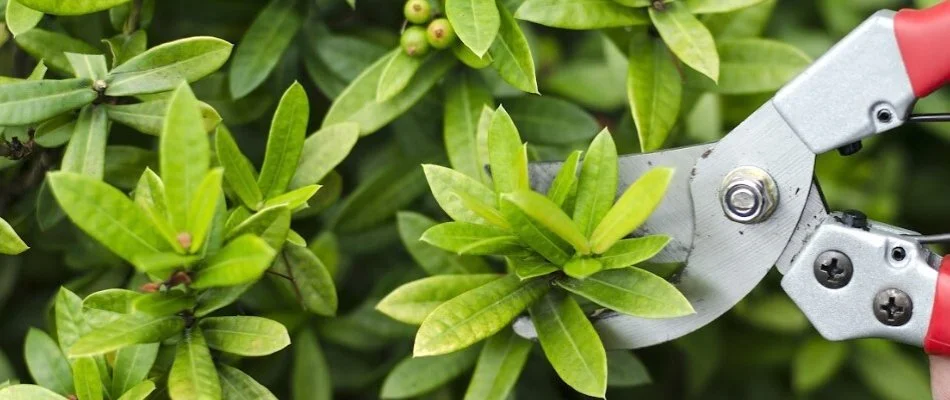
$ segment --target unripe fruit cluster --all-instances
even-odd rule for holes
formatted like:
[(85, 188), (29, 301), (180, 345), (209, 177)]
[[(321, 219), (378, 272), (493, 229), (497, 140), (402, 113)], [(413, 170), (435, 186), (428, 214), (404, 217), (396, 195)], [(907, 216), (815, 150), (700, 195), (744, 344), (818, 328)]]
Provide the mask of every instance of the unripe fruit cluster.
[(449, 48), (456, 39), (455, 31), (448, 20), (444, 18), (432, 19), (432, 9), (429, 0), (408, 0), (404, 7), (404, 14), (407, 21), (413, 24), (405, 29), (400, 39), (401, 48), (410, 56), (419, 57), (426, 55), (432, 47), (438, 50)]

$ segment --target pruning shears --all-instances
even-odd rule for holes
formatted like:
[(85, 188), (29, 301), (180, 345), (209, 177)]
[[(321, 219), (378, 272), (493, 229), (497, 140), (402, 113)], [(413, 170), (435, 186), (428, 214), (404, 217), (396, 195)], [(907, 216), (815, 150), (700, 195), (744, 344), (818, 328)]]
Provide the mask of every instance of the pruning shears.
[[(878, 337), (921, 346), (930, 354), (950, 355), (950, 256), (941, 257), (925, 246), (930, 243), (950, 240), (950, 235), (923, 236), (915, 232), (870, 220), (858, 211), (829, 212), (814, 174), (816, 155), (836, 149), (845, 156), (860, 150), (861, 140), (912, 122), (950, 121), (948, 115), (912, 115), (914, 103), (950, 82), (950, 1), (925, 10), (879, 11), (862, 23), (719, 142), (652, 153), (623, 156), (619, 160), (620, 192), (650, 168), (664, 166), (678, 170), (662, 203), (648, 221), (631, 236), (665, 234), (673, 237), (668, 247), (651, 261), (686, 264), (670, 281), (687, 297), (697, 313), (673, 319), (646, 319), (608, 311), (591, 318), (607, 349), (640, 348), (679, 338), (715, 320), (749, 294), (774, 265), (783, 275), (780, 285), (821, 334), (830, 340)], [(560, 168), (560, 163), (533, 163), (529, 168), (532, 188), (544, 193)], [(522, 337), (533, 338), (537, 335), (528, 317), (521, 318), (513, 326)]]

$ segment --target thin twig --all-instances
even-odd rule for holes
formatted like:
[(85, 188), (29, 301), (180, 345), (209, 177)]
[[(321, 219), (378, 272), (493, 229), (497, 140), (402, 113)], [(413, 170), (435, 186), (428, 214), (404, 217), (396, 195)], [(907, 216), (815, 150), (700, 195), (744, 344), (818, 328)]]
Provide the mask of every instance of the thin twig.
[(143, 0), (133, 0), (130, 6), (130, 11), (126, 21), (123, 27), (123, 33), (127, 35), (131, 34), (137, 30), (139, 26), (139, 21), (141, 17), (141, 9), (143, 4)]
[(304, 303), (302, 294), (296, 281), (294, 277), (292, 269), (289, 261), (286, 255), (286, 252), (281, 252), (284, 263), (287, 267), (287, 277), (291, 283), (293, 287), (299, 303), (303, 309), (306, 309)]

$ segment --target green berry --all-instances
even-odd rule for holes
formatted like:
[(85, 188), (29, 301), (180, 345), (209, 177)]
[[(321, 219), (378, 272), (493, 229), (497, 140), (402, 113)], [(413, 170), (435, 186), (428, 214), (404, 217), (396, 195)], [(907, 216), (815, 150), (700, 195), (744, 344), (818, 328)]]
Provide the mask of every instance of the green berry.
[(453, 44), (457, 36), (452, 26), (448, 20), (444, 18), (440, 18), (432, 21), (427, 28), (427, 39), (429, 44), (436, 49), (443, 49), (447, 48)]
[(404, 16), (410, 23), (419, 24), (423, 24), (429, 21), (432, 16), (431, 6), (428, 0), (409, 0), (405, 3), (404, 10)]
[(403, 50), (410, 56), (423, 56), (428, 53), (430, 47), (426, 37), (426, 31), (424, 28), (417, 26), (412, 26), (407, 28), (401, 36), (400, 43)]

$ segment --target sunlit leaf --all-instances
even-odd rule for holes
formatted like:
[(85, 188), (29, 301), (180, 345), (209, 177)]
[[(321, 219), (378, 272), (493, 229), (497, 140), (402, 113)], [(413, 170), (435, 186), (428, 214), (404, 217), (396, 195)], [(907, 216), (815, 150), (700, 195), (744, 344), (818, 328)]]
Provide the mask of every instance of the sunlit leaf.
[(483, 224), (489, 222), (476, 212), (465, 205), (463, 200), (455, 194), (461, 193), (481, 203), (493, 206), (496, 202), (496, 195), (489, 188), (473, 178), (451, 169), (436, 165), (424, 164), (423, 169), (431, 191), (436, 200), (444, 211), (454, 220), (464, 222), (479, 223)]
[(614, 204), (618, 177), (617, 168), (617, 151), (609, 131), (603, 130), (590, 145), (584, 157), (578, 183), (576, 200), (573, 212), (573, 219), (585, 236), (590, 235), (595, 229)]
[(635, 25), (645, 25), (649, 23), (649, 19), (645, 11), (626, 7), (613, 0), (588, 0), (581, 2), (574, 0), (525, 0), (514, 14), (516, 18), (548, 26), (569, 29), (595, 29), (615, 27), (623, 27)]
[(108, 9), (127, 2), (131, 0), (72, 0), (68, 1), (58, 0), (18, 0), (24, 5), (36, 10), (55, 15), (76, 15), (87, 14)]
[(508, 398), (527, 360), (532, 345), (530, 341), (522, 338), (512, 330), (503, 330), (487, 340), (480, 353), (475, 370), (465, 394), (465, 400), (503, 400)]
[(0, 218), (0, 254), (17, 255), (29, 249), (29, 247), (19, 236), (10, 225), (8, 222)]
[(547, 358), (563, 381), (579, 392), (590, 396), (604, 398), (607, 384), (607, 363), (606, 354), (599, 337), (577, 303), (569, 296), (558, 296), (553, 293), (542, 298), (529, 310), (538, 334), (538, 338)]
[(44, 332), (34, 328), (30, 328), (26, 336), (24, 347), (24, 356), (27, 368), (33, 381), (59, 394), (66, 395), (74, 393), (74, 387), (70, 365), (54, 340)]
[(403, 51), (398, 51), (389, 61), (381, 74), (377, 88), (376, 99), (377, 102), (384, 102), (391, 99), (404, 90), (420, 67), (424, 64), (424, 59), (417, 57), (410, 56)]
[(219, 378), (222, 391), (222, 398), (230, 400), (237, 400), (241, 399), (254, 400), (277, 400), (277, 397), (272, 394), (267, 388), (259, 383), (250, 376), (238, 369), (227, 365), (221, 364), (217, 368)]
[(686, 298), (670, 283), (653, 274), (638, 268), (626, 268), (600, 272), (582, 279), (567, 278), (556, 282), (561, 287), (610, 309), (630, 315), (648, 318), (666, 318), (687, 315), (693, 313), (693, 309)]
[(661, 149), (676, 121), (679, 113), (682, 94), (682, 79), (665, 46), (660, 42), (651, 38), (647, 35), (636, 35), (631, 39), (627, 88), (627, 92), (642, 151), (649, 152)]
[(200, 328), (194, 327), (183, 333), (181, 341), (177, 345), (174, 361), (168, 375), (168, 392), (172, 399), (195, 399), (208, 400), (221, 399), (221, 388), (217, 372), (212, 358)]
[(200, 183), (207, 173), (210, 163), (210, 148), (208, 139), (204, 130), (197, 100), (188, 85), (182, 84), (172, 95), (160, 139), (160, 173), (165, 186), (166, 203), (173, 226), (180, 232), (186, 232), (189, 225), (187, 210), (193, 199)]
[(270, 199), (285, 192), (297, 168), (305, 138), (309, 113), (309, 102), (306, 93), (301, 85), (295, 82), (285, 93), (281, 100), (275, 113), (268, 138), (264, 162), (258, 180), (258, 184), (265, 199)]
[(503, 4), (499, 3), (497, 8), (501, 18), (501, 22), (497, 38), (491, 46), (489, 53), (493, 59), (492, 66), (505, 81), (524, 92), (538, 94), (538, 87), (533, 56), (526, 37), (515, 19)]
[(436, 276), (418, 280), (401, 286), (391, 292), (377, 304), (376, 309), (393, 318), (405, 323), (418, 325), (422, 323), (428, 315), (440, 305), (468, 291), (498, 279), (501, 275), (489, 274), (481, 274), (477, 275), (456, 275)]
[(124, 347), (116, 352), (113, 367), (111, 387), (112, 396), (121, 395), (134, 390), (140, 390), (145, 391), (145, 388), (139, 388), (140, 382), (146, 378), (156, 359), (159, 348), (159, 343), (151, 343)]
[(445, 98), (443, 132), (446, 151), (452, 166), (456, 170), (480, 181), (486, 176), (484, 165), (479, 161), (476, 139), (479, 119), (484, 106), (494, 104), (490, 93), (484, 83), (473, 73), (462, 72), (450, 75), (445, 84)]
[(175, 315), (156, 317), (145, 314), (128, 314), (108, 324), (93, 330), (79, 339), (69, 350), (69, 356), (76, 357), (102, 354), (131, 345), (159, 342), (179, 333), (184, 329), (184, 323), (181, 317)]
[(197, 271), (190, 286), (197, 289), (213, 287), (240, 285), (258, 280), (274, 259), (277, 252), (258, 236), (245, 235), (233, 240), (207, 261), (207, 265)]
[(99, 400), (103, 399), (103, 387), (96, 361), (91, 357), (80, 357), (72, 362), (73, 380), (76, 392), (76, 397), (80, 400)]
[(445, 4), (445, 12), (451, 24), (461, 41), (479, 57), (483, 56), (489, 49), (499, 33), (500, 22), (499, 9), (494, 0), (447, 0)]
[(437, 225), (425, 231), (420, 240), (442, 249), (460, 254), (482, 255), (493, 254), (502, 254), (506, 252), (518, 251), (522, 249), (518, 238), (510, 233), (492, 226), (475, 224), (463, 222), (450, 222)]
[(650, 17), (665, 42), (681, 61), (714, 81), (718, 81), (720, 68), (718, 55), (713, 38), (708, 29), (692, 14), (687, 6), (678, 2), (672, 2), (665, 5), (664, 10), (660, 11), (653, 7), (649, 8)]
[(262, 356), (271, 354), (282, 349), (290, 344), (290, 338), (284, 325), (270, 319), (250, 316), (230, 316), (226, 317), (211, 317), (200, 320), (199, 324), (209, 347), (218, 350), (233, 354), (245, 356)]
[(210, 37), (192, 37), (162, 44), (152, 48), (141, 54), (136, 56), (110, 71), (106, 80), (108, 84), (106, 94), (110, 96), (118, 96), (161, 92), (174, 89), (180, 85), (182, 81), (193, 82), (219, 69), (228, 60), (233, 45), (223, 40)]
[(97, 96), (96, 92), (92, 89), (93, 80), (80, 78), (75, 79), (55, 80), (23, 81), (4, 85), (0, 85), (0, 125), (8, 126), (33, 124), (54, 117), (67, 111), (79, 108), (92, 102)]
[(590, 241), (593, 252), (599, 254), (606, 252), (615, 243), (630, 233), (642, 224), (659, 205), (674, 174), (673, 168), (659, 167), (649, 170), (628, 187), (590, 235)]
[(598, 258), (605, 269), (612, 269), (629, 267), (650, 259), (661, 251), (671, 240), (670, 236), (658, 235), (652, 235), (644, 237), (619, 240)]

